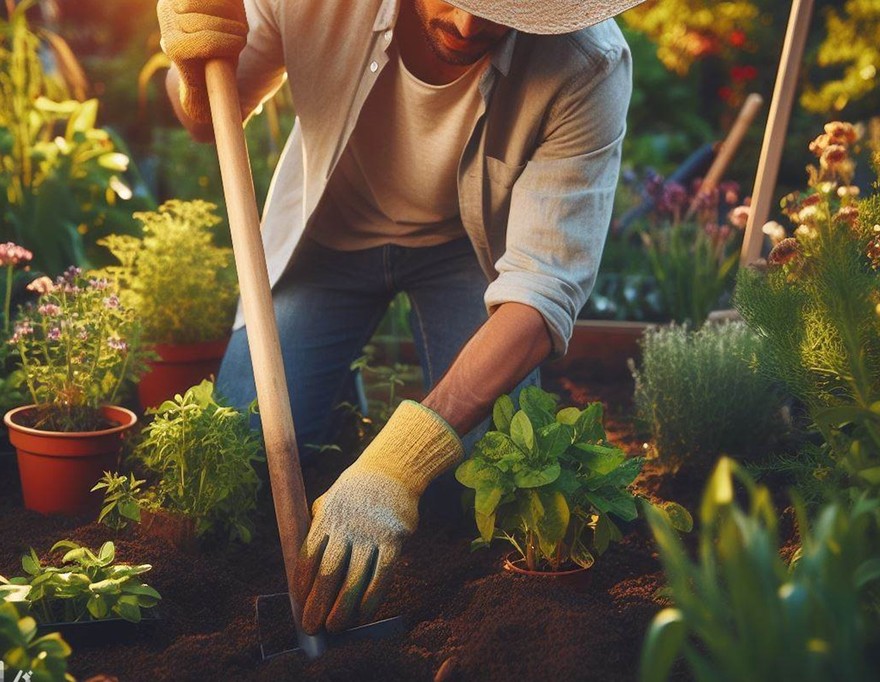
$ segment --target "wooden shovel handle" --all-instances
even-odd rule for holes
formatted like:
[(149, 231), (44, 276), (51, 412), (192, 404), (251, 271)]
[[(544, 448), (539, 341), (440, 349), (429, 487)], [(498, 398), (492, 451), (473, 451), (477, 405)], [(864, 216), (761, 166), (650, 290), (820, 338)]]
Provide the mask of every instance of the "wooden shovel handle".
[(234, 65), (224, 60), (213, 60), (206, 63), (206, 79), (225, 198), (252, 363), (271, 485), (293, 615), (301, 636), (300, 643), (310, 656), (319, 655), (321, 646), (320, 639), (301, 635), (300, 623), (301, 610), (293, 598), (293, 579), (297, 556), (310, 526), (310, 516), (302, 476), (267, 268), (260, 230), (260, 222), (242, 121), (242, 115)]

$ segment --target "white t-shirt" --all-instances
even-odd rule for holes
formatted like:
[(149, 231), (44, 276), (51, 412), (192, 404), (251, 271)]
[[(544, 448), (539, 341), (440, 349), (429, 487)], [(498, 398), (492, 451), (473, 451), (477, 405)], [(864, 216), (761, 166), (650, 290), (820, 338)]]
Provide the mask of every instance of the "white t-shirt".
[(397, 50), (392, 45), (394, 52), (365, 103), (351, 138), (330, 181), (310, 234), (312, 238), (327, 247), (342, 250), (356, 250), (392, 243), (404, 246), (420, 247), (437, 245), (466, 235), (460, 217), (457, 177), (459, 161), (479, 111), (481, 96), (478, 85), (487, 62), (484, 57), (453, 82), (443, 85), (430, 85), (418, 79), (406, 69)]

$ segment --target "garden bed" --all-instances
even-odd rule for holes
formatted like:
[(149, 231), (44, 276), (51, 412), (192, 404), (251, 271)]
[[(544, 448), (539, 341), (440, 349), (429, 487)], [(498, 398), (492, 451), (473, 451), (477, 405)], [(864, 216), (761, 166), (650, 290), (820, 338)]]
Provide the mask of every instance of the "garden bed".
[[(663, 580), (646, 525), (638, 521), (622, 543), (613, 545), (595, 566), (590, 586), (582, 591), (545, 580), (530, 580), (499, 570), (505, 546), (470, 553), (468, 545), (475, 532), (470, 518), (458, 526), (426, 512), (418, 534), (406, 545), (389, 598), (377, 616), (403, 615), (408, 625), (404, 634), (378, 642), (366, 641), (347, 644), (310, 663), (298, 655), (286, 655), (261, 664), (254, 608), (255, 597), (284, 590), (282, 560), (271, 513), (265, 512), (253, 544), (228, 551), (217, 549), (198, 554), (186, 554), (138, 529), (115, 538), (119, 560), (152, 563), (150, 582), (162, 595), (162, 622), (131, 642), (75, 649), (69, 667), (78, 680), (102, 673), (124, 680), (338, 679), (431, 680), (447, 659), (444, 679), (504, 680), (561, 679), (634, 680), (643, 636), (660, 604), (655, 595)], [(94, 547), (113, 536), (110, 530), (85, 518), (46, 518), (22, 508), (14, 457), (0, 455), (0, 575), (18, 574), (20, 557), (29, 542), (42, 554), (61, 536)], [(606, 404), (608, 436), (634, 455), (642, 449), (629, 421), (631, 381), (601, 385), (579, 380), (574, 366), (565, 375), (548, 379), (546, 386), (574, 405), (600, 399)], [(693, 508), (704, 481), (661, 478), (648, 465), (636, 486), (645, 494), (659, 493)], [(344, 463), (342, 457), (329, 452), (319, 466), (304, 471), (309, 494), (316, 495), (329, 486)], [(273, 637), (275, 645), (284, 638), (282, 631)]]

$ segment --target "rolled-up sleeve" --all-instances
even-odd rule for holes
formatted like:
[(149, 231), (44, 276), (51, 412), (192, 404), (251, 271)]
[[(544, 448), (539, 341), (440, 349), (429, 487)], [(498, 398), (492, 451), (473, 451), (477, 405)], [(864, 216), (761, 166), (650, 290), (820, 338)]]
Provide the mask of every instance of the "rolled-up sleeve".
[(594, 284), (611, 218), (631, 90), (631, 64), (628, 48), (621, 46), (586, 64), (583, 72), (561, 91), (549, 113), (542, 141), (516, 181), (512, 190), (504, 253), (494, 266), (499, 275), (486, 289), (485, 302), (490, 314), (504, 302), (518, 302), (535, 308), (544, 318), (552, 339), (554, 356), (565, 355), (577, 315), (586, 302)]

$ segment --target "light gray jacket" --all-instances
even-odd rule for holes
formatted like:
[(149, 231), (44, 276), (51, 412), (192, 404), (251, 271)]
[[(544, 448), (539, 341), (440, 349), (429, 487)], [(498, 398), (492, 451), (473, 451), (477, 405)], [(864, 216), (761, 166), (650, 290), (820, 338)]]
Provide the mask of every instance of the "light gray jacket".
[[(578, 32), (560, 36), (539, 36), (511, 31), (493, 51), (490, 64), (479, 85), (484, 101), (459, 163), (458, 184), (462, 222), (490, 282), (484, 297), (489, 313), (504, 302), (521, 302), (542, 313), (553, 338), (554, 354), (564, 354), (577, 315), (593, 287), (611, 216), (631, 88), (631, 62), (628, 48), (616, 24), (611, 20)], [(386, 63), (400, 0), (245, 0), (251, 32), (237, 70), (243, 105), (253, 108), (280, 87), (287, 76), (298, 119), (277, 167), (263, 216), (263, 236), (271, 283), (276, 283), (286, 269), (351, 134), (364, 101)]]

